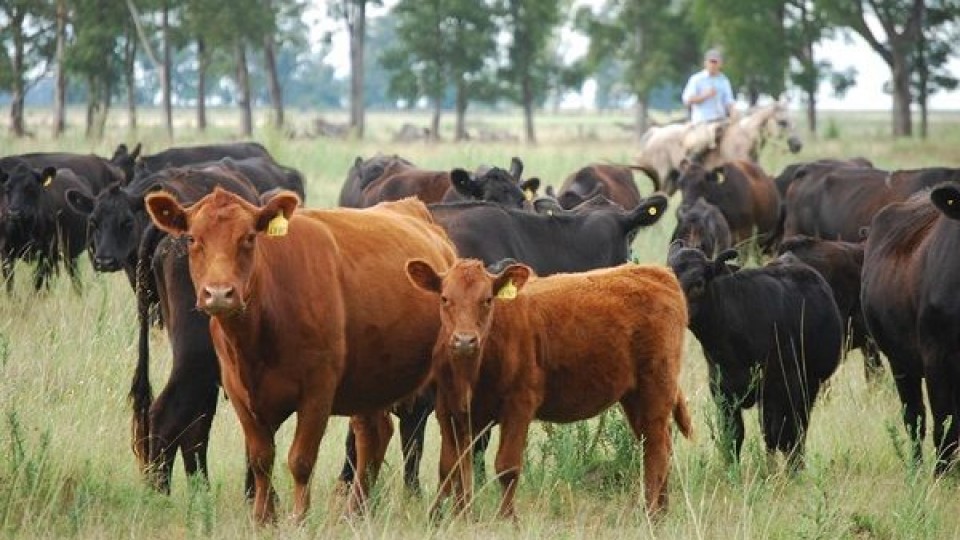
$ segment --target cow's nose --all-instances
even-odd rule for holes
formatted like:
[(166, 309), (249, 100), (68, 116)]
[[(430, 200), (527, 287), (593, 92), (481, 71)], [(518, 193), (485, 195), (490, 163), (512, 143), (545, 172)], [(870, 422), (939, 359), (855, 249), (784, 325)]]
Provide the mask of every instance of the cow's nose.
[(478, 336), (474, 333), (455, 333), (452, 337), (452, 348), (459, 353), (464, 353), (468, 354), (476, 351), (478, 344)]
[(234, 287), (227, 285), (209, 285), (202, 288), (202, 308), (211, 312), (218, 312), (233, 309), (236, 303), (236, 296)]
[(101, 271), (113, 271), (119, 269), (119, 263), (114, 257), (108, 257), (98, 256), (94, 258), (94, 266), (96, 270)]

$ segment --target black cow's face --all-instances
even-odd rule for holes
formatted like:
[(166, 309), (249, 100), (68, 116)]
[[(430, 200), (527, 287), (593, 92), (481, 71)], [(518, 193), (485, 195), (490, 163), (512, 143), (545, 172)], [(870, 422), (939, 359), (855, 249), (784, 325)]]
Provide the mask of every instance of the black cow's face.
[(736, 257), (738, 252), (731, 249), (723, 252), (714, 260), (710, 260), (704, 252), (699, 249), (687, 247), (682, 240), (677, 240), (671, 244), (667, 262), (677, 277), (686, 297), (691, 318), (695, 317), (699, 310), (700, 302), (709, 284), (716, 276), (732, 273), (737, 268), (727, 266), (726, 261)]
[(142, 199), (127, 194), (117, 184), (103, 191), (94, 199), (72, 190), (67, 193), (68, 204), (76, 211), (88, 216), (90, 230), (92, 263), (95, 270), (102, 272), (112, 272), (121, 270), (128, 261), (135, 260), (138, 246), (147, 218)]
[(708, 170), (697, 163), (690, 163), (679, 177), (678, 184), (682, 194), (682, 199), (685, 204), (691, 204), (701, 197), (706, 199), (711, 185), (719, 184), (723, 179), (723, 167), (712, 170)]
[(45, 202), (49, 196), (47, 189), (56, 177), (57, 172), (55, 168), (49, 167), (42, 170), (33, 169), (23, 164), (18, 164), (9, 174), (8, 178), (3, 183), (4, 197), (6, 201), (6, 211), (5, 218), (8, 224), (18, 229), (27, 230), (39, 227), (43, 221), (50, 220), (52, 221), (54, 217)]
[[(506, 207), (521, 208), (528, 199), (516, 178), (509, 172), (496, 167), (492, 167), (473, 177), (463, 169), (454, 169), (450, 174), (451, 182), (456, 190), (462, 195), (471, 199), (492, 202)], [(539, 184), (538, 179), (536, 185), (532, 186), (534, 191)]]
[(950, 183), (941, 185), (931, 191), (930, 197), (933, 203), (946, 217), (956, 220), (960, 220), (960, 187), (956, 184)]
[(133, 151), (129, 151), (125, 144), (119, 144), (109, 162), (120, 169), (123, 173), (126, 183), (132, 182), (134, 175), (135, 163), (141, 152), (141, 144), (138, 143)]

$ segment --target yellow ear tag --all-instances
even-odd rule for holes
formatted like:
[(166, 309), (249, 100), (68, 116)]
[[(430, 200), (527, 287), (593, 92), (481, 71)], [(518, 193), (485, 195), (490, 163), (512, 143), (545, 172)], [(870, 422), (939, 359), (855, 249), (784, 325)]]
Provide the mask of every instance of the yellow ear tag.
[(283, 216), (283, 212), (281, 210), (268, 224), (267, 235), (272, 237), (285, 236), (288, 231), (288, 220)]
[(51, 184), (54, 178), (53, 176), (48, 176), (42, 184), (44, 188), (49, 187)]
[(953, 199), (948, 199), (947, 202), (948, 205), (951, 206), (954, 204), (955, 200)]
[(509, 300), (515, 299), (518, 291), (512, 280), (509, 280), (497, 293), (496, 297), (500, 299)]
[(533, 199), (534, 194), (532, 190), (528, 188), (523, 191), (525, 197), (527, 201), (532, 201)]
[(658, 211), (659, 210), (655, 207), (651, 207), (649, 208), (648, 209), (648, 213), (650, 216), (654, 216), (657, 215)]

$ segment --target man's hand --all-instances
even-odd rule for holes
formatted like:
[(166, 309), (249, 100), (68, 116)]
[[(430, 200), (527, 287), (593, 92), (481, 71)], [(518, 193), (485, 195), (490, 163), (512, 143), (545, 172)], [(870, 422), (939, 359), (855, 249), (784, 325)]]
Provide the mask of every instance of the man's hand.
[(715, 87), (711, 86), (704, 92), (701, 97), (702, 97), (701, 101), (714, 97), (717, 93), (717, 91)]

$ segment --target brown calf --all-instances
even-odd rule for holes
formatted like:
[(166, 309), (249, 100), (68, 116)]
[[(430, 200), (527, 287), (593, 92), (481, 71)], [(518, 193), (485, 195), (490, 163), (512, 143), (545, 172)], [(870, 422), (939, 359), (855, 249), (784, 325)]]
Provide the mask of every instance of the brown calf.
[(456, 509), (461, 510), (472, 500), (472, 462), (467, 451), (477, 432), (492, 424), (500, 424), (501, 436), (495, 467), (504, 491), (500, 507), (500, 516), (514, 516), (514, 495), (529, 427), (534, 418), (552, 422), (569, 422), (592, 418), (619, 401), (635, 435), (643, 441), (645, 490), (648, 511), (654, 512), (664, 507), (671, 450), (670, 422), (673, 417), (686, 437), (691, 433), (690, 419), (678, 381), (681, 364), (687, 312), (683, 293), (673, 273), (664, 268), (629, 264), (577, 274), (562, 274), (531, 280), (531, 268), (515, 263), (496, 275), (489, 274), (479, 260), (459, 260), (447, 273), (439, 273), (428, 261), (412, 260), (406, 270), (416, 286), (441, 296), (441, 330), (434, 349), (433, 377), (437, 387), (436, 413), (441, 427), (440, 491), (434, 512), (454, 488)]
[(297, 413), (297, 425), (287, 461), (295, 481), (294, 516), (302, 519), (309, 506), (309, 484), (318, 449), (329, 415), (349, 415), (358, 441), (357, 481), (353, 485), (349, 508), (353, 510), (364, 501), (367, 475), (372, 482), (389, 440), (389, 420), (382, 410), (422, 387), (428, 374), (439, 322), (432, 296), (409, 285), (404, 269), (405, 261), (419, 256), (444, 269), (454, 260), (454, 251), (441, 230), (430, 221), (421, 201), (412, 200), (369, 209), (295, 210), (299, 201), (291, 191), (278, 194), (260, 208), (218, 189), (186, 210), (167, 193), (154, 193), (146, 199), (148, 211), (158, 227), (172, 234), (188, 236), (190, 274), (195, 287), (198, 307), (211, 315), (210, 331), (220, 364), (222, 383), (243, 427), (248, 457), (255, 476), (254, 516), (261, 523), (275, 518), (271, 479), (275, 452), (274, 433), (291, 414)]

